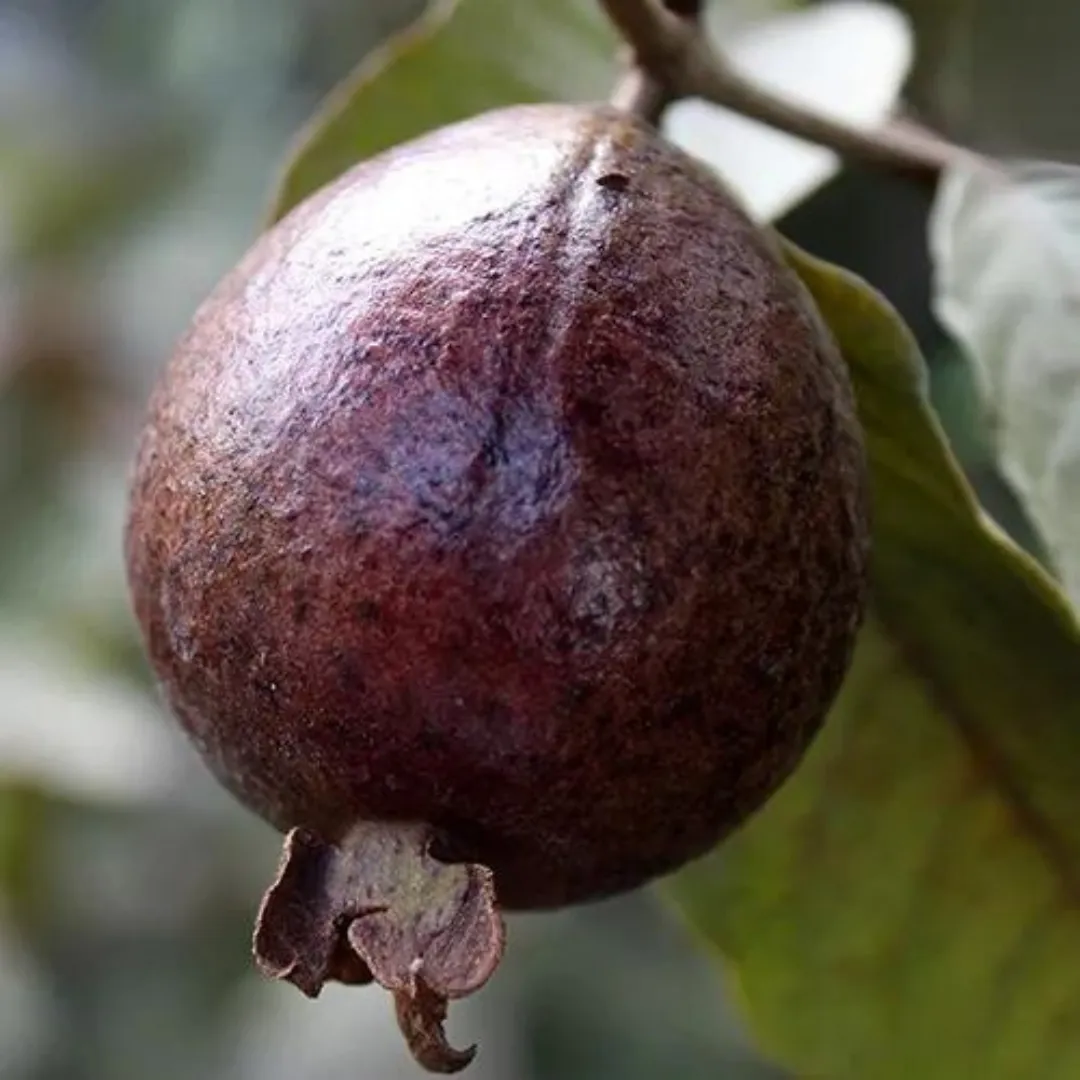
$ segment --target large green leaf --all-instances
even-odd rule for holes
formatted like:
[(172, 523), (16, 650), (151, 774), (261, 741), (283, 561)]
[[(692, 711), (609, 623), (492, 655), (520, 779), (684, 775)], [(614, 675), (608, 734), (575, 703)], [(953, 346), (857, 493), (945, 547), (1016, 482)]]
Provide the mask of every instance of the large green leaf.
[(923, 366), (914, 342), (886, 303), (854, 277), (791, 249), (791, 258), (833, 328), (850, 366), (871, 457), (875, 522), (872, 608), (844, 689), (824, 731), (796, 775), (769, 805), (721, 851), (673, 878), (669, 891), (694, 927), (731, 961), (756, 1031), (770, 1048), (802, 1075), (838, 1080), (1072, 1079), (1080, 1075), (1080, 632), (1070, 610), (1044, 573), (986, 521), (955, 465), (925, 401)]
[(335, 90), (298, 140), (274, 202), (274, 217), (278, 217), (358, 161), (432, 129), (502, 105), (554, 99), (571, 100), (605, 98), (615, 71), (615, 39), (596, 0), (436, 0), (425, 17), (367, 58), (344, 83)]

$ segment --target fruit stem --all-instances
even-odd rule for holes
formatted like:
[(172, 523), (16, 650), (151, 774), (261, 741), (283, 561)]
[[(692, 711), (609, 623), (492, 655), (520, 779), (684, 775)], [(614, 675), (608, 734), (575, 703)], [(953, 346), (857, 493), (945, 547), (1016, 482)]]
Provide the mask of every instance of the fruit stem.
[[(617, 84), (610, 99), (612, 106), (639, 117), (652, 125), (658, 125), (665, 110), (677, 97), (670, 85), (654, 75), (647, 64), (642, 63), (632, 35), (638, 31), (632, 28), (628, 30), (619, 20), (619, 13), (609, 5), (605, 5), (611, 17), (630, 44), (627, 72)], [(662, 0), (666, 10), (695, 28), (703, 6), (701, 0)], [(625, 9), (625, 17), (634, 18), (632, 6)]]
[(639, 117), (654, 126), (658, 123), (670, 101), (670, 97), (659, 84), (643, 69), (633, 65), (618, 83), (610, 98), (610, 103), (620, 110)]
[(447, 864), (436, 860), (429, 851), (434, 832), (424, 824), (362, 822), (332, 845), (305, 829), (295, 829), (287, 836), (276, 879), (265, 896), (255, 925), (254, 952), (259, 968), (269, 976), (290, 981), (309, 997), (316, 997), (328, 980), (359, 984), (375, 981), (393, 994), (400, 1028), (417, 1062), (433, 1073), (457, 1072), (472, 1060), (476, 1047), (456, 1051), (447, 1041), (443, 1028), (449, 1000), (470, 995), (487, 981), (500, 960), (504, 945), (504, 924), (496, 906), (491, 870), (477, 864)]

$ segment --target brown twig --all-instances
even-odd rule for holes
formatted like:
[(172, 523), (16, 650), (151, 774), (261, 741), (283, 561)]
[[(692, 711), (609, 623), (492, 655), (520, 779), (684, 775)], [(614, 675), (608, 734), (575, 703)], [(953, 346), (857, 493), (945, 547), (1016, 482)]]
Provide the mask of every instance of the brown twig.
[[(907, 178), (925, 186), (935, 186), (944, 168), (962, 159), (977, 159), (975, 154), (927, 130), (899, 124), (868, 131), (829, 118), (776, 95), (744, 78), (711, 46), (697, 19), (680, 17), (688, 9), (700, 6), (693, 0), (668, 0), (665, 6), (654, 0), (601, 0), (609, 16), (631, 48), (635, 65), (655, 87), (649, 100), (652, 110), (647, 116), (655, 121), (669, 103), (684, 98), (701, 98), (796, 137), (832, 150), (847, 160), (863, 163)], [(620, 87), (612, 101), (620, 104), (625, 95)]]
[[(641, 117), (653, 125), (659, 122), (665, 110), (678, 96), (671, 84), (657, 78), (650, 66), (642, 62), (634, 44), (633, 32), (620, 24), (616, 15), (608, 7), (609, 13), (630, 44), (627, 73), (619, 82), (611, 98), (611, 103), (617, 107)], [(696, 28), (703, 6), (703, 0), (660, 0), (668, 12)], [(628, 14), (632, 19), (636, 12), (627, 9)], [(643, 24), (636, 30), (642, 32), (647, 28)]]

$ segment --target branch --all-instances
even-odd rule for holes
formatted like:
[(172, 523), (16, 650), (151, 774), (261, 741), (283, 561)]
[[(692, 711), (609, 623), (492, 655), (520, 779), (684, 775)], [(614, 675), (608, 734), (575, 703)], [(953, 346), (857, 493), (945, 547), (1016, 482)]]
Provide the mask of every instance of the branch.
[[(927, 130), (897, 123), (870, 132), (836, 121), (776, 95), (744, 78), (712, 47), (697, 21), (674, 14), (693, 6), (693, 0), (669, 0), (667, 8), (652, 0), (602, 0), (604, 8), (632, 50), (635, 64), (661, 89), (662, 106), (654, 108), (648, 119), (656, 119), (668, 103), (684, 98), (700, 98), (809, 142), (831, 149), (846, 159), (883, 169), (926, 186), (935, 186), (944, 168), (962, 159), (977, 159), (977, 155)], [(619, 93), (612, 101), (621, 104)]]
[[(618, 108), (641, 117), (651, 124), (658, 123), (665, 110), (677, 97), (670, 85), (656, 77), (651, 67), (640, 60), (640, 52), (634, 48), (635, 34), (650, 36), (650, 13), (638, 5), (619, 5), (617, 11), (608, 6), (608, 13), (631, 45), (630, 65), (626, 76), (620, 81), (611, 98), (611, 103)], [(666, 10), (692, 28), (696, 28), (705, 0), (661, 0)], [(619, 17), (628, 19), (631, 25), (623, 25)]]

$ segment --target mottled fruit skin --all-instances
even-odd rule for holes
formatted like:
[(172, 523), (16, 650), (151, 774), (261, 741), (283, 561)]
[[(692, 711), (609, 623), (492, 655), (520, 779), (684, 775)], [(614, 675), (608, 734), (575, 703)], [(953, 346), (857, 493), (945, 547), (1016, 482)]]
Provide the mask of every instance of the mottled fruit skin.
[(174, 712), (222, 783), (282, 831), (302, 823), (330, 842), (361, 818), (428, 822), (441, 831), (440, 855), (487, 863), (504, 907), (538, 909), (626, 890), (702, 854), (761, 805), (797, 764), (839, 688), (864, 604), (868, 533), (864, 457), (844, 367), (800, 284), (712, 176), (637, 120), (606, 109), (543, 105), (500, 111), (445, 129), (358, 166), (267, 233), (203, 305), (158, 386), (138, 455), (126, 548), (133, 599), (154, 668)]

